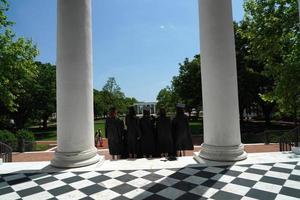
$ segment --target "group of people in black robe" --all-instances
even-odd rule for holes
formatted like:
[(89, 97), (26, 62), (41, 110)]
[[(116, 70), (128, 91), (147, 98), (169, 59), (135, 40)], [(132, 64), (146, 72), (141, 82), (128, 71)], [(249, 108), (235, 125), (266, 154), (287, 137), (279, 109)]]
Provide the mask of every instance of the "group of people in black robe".
[(109, 151), (113, 160), (123, 158), (135, 158), (139, 157), (150, 158), (158, 156), (167, 158), (176, 159), (176, 156), (184, 156), (187, 150), (193, 150), (193, 147), (188, 118), (184, 113), (184, 105), (179, 103), (176, 107), (176, 116), (172, 119), (166, 115), (166, 111), (164, 108), (160, 108), (157, 119), (156, 117), (150, 115), (150, 108), (144, 108), (142, 118), (137, 117), (135, 111), (134, 107), (129, 107), (128, 113), (125, 119), (125, 127), (123, 121), (118, 117), (116, 108), (111, 108), (105, 124), (105, 134), (108, 141)]

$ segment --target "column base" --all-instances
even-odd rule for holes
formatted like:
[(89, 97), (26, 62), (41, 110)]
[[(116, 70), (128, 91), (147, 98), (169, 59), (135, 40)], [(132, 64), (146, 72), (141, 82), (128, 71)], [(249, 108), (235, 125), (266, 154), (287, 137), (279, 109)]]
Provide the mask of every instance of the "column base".
[(92, 148), (92, 149), (80, 152), (64, 152), (56, 151), (54, 157), (51, 161), (51, 165), (54, 167), (61, 168), (73, 168), (86, 166), (94, 164), (100, 161), (101, 160), (101, 156), (97, 153), (97, 149), (96, 148)]
[(291, 147), (291, 151), (297, 155), (300, 155), (300, 147)]
[[(227, 162), (238, 161), (243, 160), (247, 158), (247, 154), (244, 150), (244, 145), (242, 144), (234, 146), (218, 146), (208, 145), (203, 143), (202, 145), (202, 149), (198, 155), (200, 157), (207, 160), (218, 161)], [(195, 158), (196, 160), (198, 159), (196, 158)]]

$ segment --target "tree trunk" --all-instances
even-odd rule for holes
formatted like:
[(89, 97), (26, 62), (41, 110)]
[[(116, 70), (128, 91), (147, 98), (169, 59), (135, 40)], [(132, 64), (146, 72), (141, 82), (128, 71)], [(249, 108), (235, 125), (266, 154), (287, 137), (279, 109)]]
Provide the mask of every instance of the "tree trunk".
[(43, 120), (43, 129), (47, 129), (48, 128), (47, 124), (48, 125), (47, 123), (48, 117), (44, 117)]

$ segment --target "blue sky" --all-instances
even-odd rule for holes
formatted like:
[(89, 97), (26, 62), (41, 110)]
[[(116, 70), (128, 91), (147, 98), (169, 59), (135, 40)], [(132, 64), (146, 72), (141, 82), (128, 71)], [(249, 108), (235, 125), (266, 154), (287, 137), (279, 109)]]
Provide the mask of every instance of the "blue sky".
[[(197, 0), (93, 0), (93, 51), (94, 73), (94, 88), (101, 89), (109, 77), (115, 77), (122, 90), (126, 96), (136, 97), (139, 101), (154, 101), (160, 89), (170, 84), (172, 77), (178, 74), (178, 63), (182, 62), (185, 58), (191, 58), (200, 52), (199, 43), (198, 9)], [(10, 1), (10, 9), (8, 13), (9, 19), (16, 22), (13, 28), (17, 35), (30, 39), (38, 46), (40, 53), (37, 59), (43, 62), (49, 62), (55, 65), (56, 55), (56, 0), (19, 0), (17, 1)], [(233, 0), (233, 8), (234, 20), (238, 21), (242, 19), (243, 13), (243, 0)]]

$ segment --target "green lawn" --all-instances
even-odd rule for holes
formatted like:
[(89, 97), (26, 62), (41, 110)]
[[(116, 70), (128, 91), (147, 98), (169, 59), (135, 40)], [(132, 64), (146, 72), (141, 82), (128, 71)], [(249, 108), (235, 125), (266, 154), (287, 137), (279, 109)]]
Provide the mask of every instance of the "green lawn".
[[(55, 141), (57, 139), (56, 132), (56, 126), (49, 126), (48, 129), (45, 130), (40, 128), (30, 128), (30, 129), (35, 135), (36, 140), (41, 141)], [(100, 129), (104, 137), (104, 134), (105, 124), (104, 120), (98, 120), (94, 122), (94, 127), (95, 131), (99, 129)]]
[(44, 151), (50, 149), (52, 146), (51, 145), (43, 144), (36, 144), (34, 151)]
[[(281, 136), (289, 130), (293, 128), (292, 126), (288, 126), (276, 123), (273, 123), (271, 127), (266, 128), (263, 122), (246, 122), (241, 124), (241, 138), (243, 143), (257, 143), (264, 142), (267, 134), (270, 142), (278, 142), (279, 137)], [(34, 132), (37, 140), (45, 141), (56, 140), (56, 126), (51, 125), (47, 130), (45, 130), (38, 128), (31, 128), (30, 130)], [(203, 125), (202, 121), (194, 121), (190, 122), (190, 126), (192, 135), (203, 135)], [(105, 134), (105, 124), (104, 120), (96, 120), (94, 124), (95, 131), (100, 129), (102, 133), (103, 138)], [(38, 147), (43, 149), (48, 147), (42, 147)]]
[(203, 125), (202, 121), (199, 121), (195, 122), (191, 122), (189, 123), (192, 135), (202, 135), (203, 133)]
[[(51, 126), (46, 130), (45, 130), (38, 128), (30, 128), (30, 130), (34, 132), (36, 140), (43, 141), (55, 141), (56, 139), (56, 126)], [(203, 134), (203, 126), (202, 122), (190, 122), (190, 126), (192, 134), (194, 135), (198, 135)], [(94, 122), (94, 129), (95, 131), (99, 129), (101, 130), (103, 138), (105, 134), (105, 121), (103, 120), (98, 120)]]

